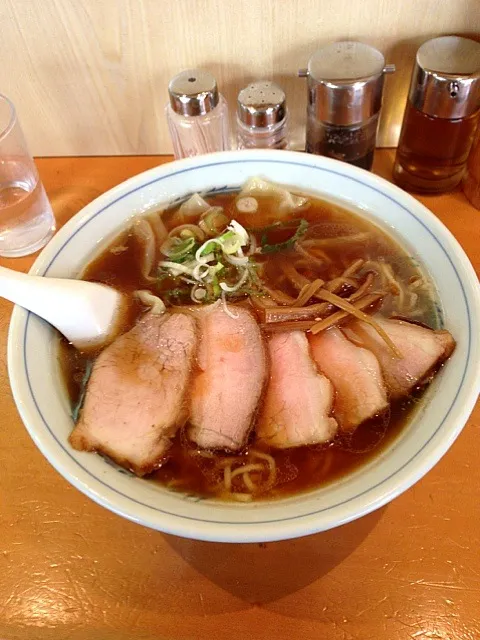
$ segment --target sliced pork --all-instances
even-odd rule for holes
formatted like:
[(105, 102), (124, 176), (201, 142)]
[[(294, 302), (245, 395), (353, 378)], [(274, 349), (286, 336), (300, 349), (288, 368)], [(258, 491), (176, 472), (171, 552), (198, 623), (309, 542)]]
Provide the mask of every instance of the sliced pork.
[(305, 333), (298, 331), (276, 334), (268, 338), (268, 349), (270, 357), (270, 377), (265, 398), (256, 429), (257, 437), (273, 447), (286, 448), (325, 442), (333, 438), (337, 430), (337, 422), (331, 415), (333, 400), (333, 387), (325, 376), (318, 372), (311, 357), (309, 345)]
[(266, 382), (267, 366), (264, 342), (257, 322), (246, 308), (230, 305), (226, 307), (231, 315), (227, 313), (224, 307), (216, 305), (196, 309), (193, 313), (199, 322), (201, 336), (198, 354), (198, 371), (194, 378), (191, 390), (189, 437), (201, 448), (239, 450), (245, 443), (254, 421), (261, 396)]
[(365, 420), (380, 414), (388, 408), (388, 402), (386, 390), (378, 360), (371, 351), (357, 346), (348, 340), (338, 328), (331, 328), (309, 338), (312, 354), (319, 370), (330, 380), (335, 390), (334, 415), (338, 422), (340, 429), (347, 432), (352, 431)]
[(197, 342), (195, 320), (189, 315), (178, 313), (159, 315), (149, 313), (142, 318), (132, 330), (118, 338), (101, 353), (96, 360), (88, 384), (84, 403), (78, 424), (70, 436), (70, 442), (75, 449), (102, 452), (120, 464), (141, 476), (152, 471), (163, 459), (170, 445), (170, 440), (187, 417), (185, 410), (185, 397), (191, 374)]
[(385, 343), (371, 326), (361, 321), (353, 321), (345, 330), (345, 334), (356, 343), (369, 349), (373, 352), (379, 361), (387, 388), (393, 398), (399, 398), (408, 394), (417, 385), (428, 380), (429, 376), (441, 362), (448, 358), (455, 348), (455, 342), (451, 335), (448, 331), (437, 331), (404, 321), (393, 319), (386, 319), (376, 316), (375, 320), (385, 331), (402, 354), (401, 358), (395, 357)]

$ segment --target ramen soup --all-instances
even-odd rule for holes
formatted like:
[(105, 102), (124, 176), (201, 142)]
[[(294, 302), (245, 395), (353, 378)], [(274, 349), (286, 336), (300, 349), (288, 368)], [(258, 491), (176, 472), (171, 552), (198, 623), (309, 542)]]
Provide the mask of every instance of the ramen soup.
[(290, 496), (326, 484), (366, 462), (405, 426), (429, 381), (456, 346), (450, 333), (443, 329), (434, 286), (416, 262), (381, 229), (339, 205), (294, 192), (254, 178), (240, 192), (201, 197), (196, 193), (182, 204), (135, 220), (85, 271), (83, 278), (108, 284), (123, 292), (130, 303), (118, 337), (101, 351), (82, 353), (63, 343), (62, 360), (76, 424), (69, 439), (73, 448), (100, 453), (131, 472), (184, 494), (241, 502)]

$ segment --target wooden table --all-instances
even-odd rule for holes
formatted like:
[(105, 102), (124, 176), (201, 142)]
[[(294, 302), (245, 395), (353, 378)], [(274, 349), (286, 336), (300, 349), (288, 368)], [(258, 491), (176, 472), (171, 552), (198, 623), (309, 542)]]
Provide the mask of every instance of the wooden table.
[[(288, 640), (478, 640), (480, 636), (480, 523), (479, 405), (453, 448), (427, 477), (393, 503), (371, 515), (339, 529), (292, 541), (262, 545), (225, 545), (184, 540), (146, 529), (113, 515), (88, 499), (62, 479), (38, 452), (23, 427), (11, 397), (6, 369), (6, 343), (11, 304), (0, 300), (0, 638), (34, 640), (234, 640), (263, 639)], [(169, 159), (156, 157), (119, 158), (41, 159), (37, 163), (60, 225), (97, 195), (130, 176)], [(480, 266), (479, 231), (480, 213), (469, 205), (460, 191), (439, 197), (421, 198), (453, 232), (464, 247), (478, 272)], [(394, 152), (387, 150), (377, 153), (375, 172), (389, 179)], [(26, 270), (34, 258), (0, 261), (3, 265)]]

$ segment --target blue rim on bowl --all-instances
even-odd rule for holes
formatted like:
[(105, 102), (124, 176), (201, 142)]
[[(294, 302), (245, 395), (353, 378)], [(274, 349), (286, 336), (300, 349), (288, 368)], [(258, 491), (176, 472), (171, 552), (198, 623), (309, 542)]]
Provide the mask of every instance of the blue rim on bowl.
[[(275, 174), (281, 166), (282, 172), (315, 171), (325, 179), (340, 178), (345, 184), (372, 191), (372, 197), (399, 208), (415, 228), (423, 229), (451, 269), (459, 293), (458, 304), (465, 312), (464, 356), (457, 374), (457, 387), (434, 430), (407, 459), (392, 465), (382, 460), (382, 472), (375, 481), (361, 489), (361, 480), (355, 492), (332, 504), (325, 504), (324, 494), (308, 494), (297, 501), (292, 512), (292, 498), (272, 506), (261, 503), (252, 507), (246, 519), (243, 507), (217, 507), (211, 504), (197, 516), (198, 503), (190, 501), (190, 509), (179, 508), (162, 492), (142, 500), (144, 480), (123, 478), (117, 482), (97, 465), (94, 469), (86, 456), (70, 449), (64, 432), (59, 432), (57, 424), (45, 415), (45, 399), (36, 369), (39, 365), (33, 354), (40, 343), (36, 331), (48, 331), (39, 319), (20, 308), (15, 308), (10, 327), (8, 349), (8, 367), (15, 400), (21, 416), (35, 443), (56, 469), (76, 487), (102, 505), (132, 520), (166, 532), (200, 539), (245, 542), (281, 539), (303, 535), (345, 523), (384, 505), (420, 479), (446, 452), (462, 429), (478, 395), (480, 372), (480, 350), (478, 336), (480, 305), (476, 276), (466, 256), (454, 238), (430, 212), (410, 196), (380, 178), (366, 172), (332, 160), (291, 152), (242, 152), (221, 153), (160, 166), (132, 178), (99, 197), (71, 220), (46, 247), (30, 271), (39, 275), (61, 275), (54, 270), (69, 251), (74, 251), (75, 237), (88, 234), (100, 218), (124, 202), (159, 186), (162, 182), (180, 178), (185, 184), (183, 196), (190, 191), (190, 177), (200, 170), (221, 175), (222, 170), (239, 170), (253, 176), (260, 167)], [(218, 191), (236, 188), (242, 183), (241, 177), (238, 182), (212, 185)], [(53, 335), (48, 353), (54, 358)], [(105, 241), (92, 236), (93, 244)], [(162, 507), (164, 503), (173, 504), (173, 509)]]

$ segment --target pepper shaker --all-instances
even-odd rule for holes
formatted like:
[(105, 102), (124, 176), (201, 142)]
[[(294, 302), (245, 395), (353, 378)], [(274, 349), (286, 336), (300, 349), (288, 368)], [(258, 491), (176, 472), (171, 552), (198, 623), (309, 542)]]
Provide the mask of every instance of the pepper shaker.
[(206, 153), (225, 150), (229, 149), (228, 108), (224, 97), (219, 93), (216, 81), (213, 75), (206, 71), (191, 69), (180, 73), (171, 80), (168, 87), (169, 97), (169, 103), (166, 107), (166, 116), (176, 158), (190, 157)]
[(438, 193), (452, 189), (460, 183), (475, 134), (480, 112), (480, 44), (470, 39), (453, 36), (444, 36), (427, 41), (418, 50), (414, 68), (395, 161), (393, 177), (399, 186), (412, 191)]
[(315, 52), (310, 59), (306, 70), (299, 70), (300, 77), (307, 77), (308, 95), (306, 142), (306, 152), (335, 158), (368, 170), (372, 167), (385, 73), (391, 73), (395, 71), (394, 65), (386, 65), (383, 54), (371, 46), (357, 42), (345, 41), (329, 44)]
[(237, 145), (239, 149), (254, 148), (264, 148), (285, 149), (288, 143), (287, 138), (288, 116), (285, 93), (279, 85), (270, 81), (258, 81), (250, 84), (239, 92), (237, 102)]

